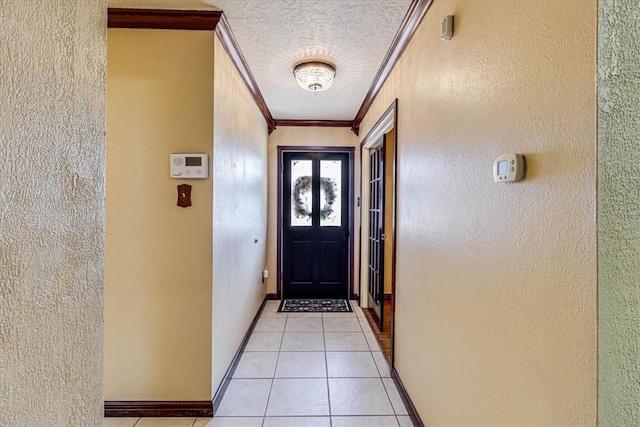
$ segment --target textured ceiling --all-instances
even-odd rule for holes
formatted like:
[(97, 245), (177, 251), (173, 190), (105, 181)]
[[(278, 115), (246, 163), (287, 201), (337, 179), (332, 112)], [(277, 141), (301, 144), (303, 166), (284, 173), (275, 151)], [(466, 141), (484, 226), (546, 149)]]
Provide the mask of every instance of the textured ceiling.
[[(411, 4), (410, 0), (129, 0), (108, 0), (109, 7), (141, 7), (199, 9), (215, 7), (222, 9), (270, 110), (273, 117), (279, 119), (353, 120)], [(334, 85), (327, 91), (316, 93), (305, 91), (297, 85), (292, 73), (295, 64), (308, 59), (321, 59), (335, 64), (337, 73)]]
[[(208, 4), (214, 5), (223, 11), (272, 114), (275, 119), (331, 119), (350, 120), (354, 118), (410, 5), (410, 0), (202, 0)], [(292, 74), (294, 64), (307, 59), (318, 59), (327, 60), (335, 64), (337, 73), (334, 84), (329, 90), (318, 93), (307, 92), (298, 86)]]

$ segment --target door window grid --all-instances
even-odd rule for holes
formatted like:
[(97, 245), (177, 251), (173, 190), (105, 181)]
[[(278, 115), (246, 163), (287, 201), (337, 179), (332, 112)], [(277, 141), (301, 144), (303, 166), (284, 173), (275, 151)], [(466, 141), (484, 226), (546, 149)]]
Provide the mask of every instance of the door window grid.
[(380, 262), (382, 246), (382, 237), (381, 220), (382, 212), (381, 187), (383, 178), (380, 157), (383, 152), (381, 149), (377, 149), (370, 154), (371, 173), (369, 185), (370, 193), (369, 223), (369, 293), (377, 303), (380, 299), (381, 289), (381, 275)]

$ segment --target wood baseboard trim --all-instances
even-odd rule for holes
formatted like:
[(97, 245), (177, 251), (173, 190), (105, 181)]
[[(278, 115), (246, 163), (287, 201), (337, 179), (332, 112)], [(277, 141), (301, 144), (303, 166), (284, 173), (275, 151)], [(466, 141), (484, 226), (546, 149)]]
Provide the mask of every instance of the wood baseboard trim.
[(404, 386), (395, 368), (391, 368), (391, 376), (394, 382), (402, 400), (407, 410), (409, 416), (412, 422), (415, 427), (424, 427), (424, 424), (421, 419), (417, 411)]
[(104, 401), (104, 416), (107, 417), (213, 417), (213, 407), (211, 401)]
[(212, 401), (212, 408), (214, 415), (218, 408), (231, 380), (246, 346), (265, 306), (267, 301), (272, 294), (267, 294), (264, 299), (262, 304), (256, 314), (243, 339), (233, 358), (231, 363), (224, 376), (220, 385), (216, 391)]
[(224, 376), (220, 386), (213, 397), (212, 401), (105, 401), (104, 406), (104, 417), (212, 417), (219, 406), (221, 401), (233, 375), (255, 326), (263, 310), (267, 300), (276, 298), (271, 298), (276, 294), (267, 294), (244, 337), (231, 363)]

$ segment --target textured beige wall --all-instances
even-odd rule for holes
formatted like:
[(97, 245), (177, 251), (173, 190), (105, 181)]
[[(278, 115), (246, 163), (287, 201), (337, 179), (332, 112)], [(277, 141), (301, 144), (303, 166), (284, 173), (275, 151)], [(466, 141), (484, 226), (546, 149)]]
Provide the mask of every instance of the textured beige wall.
[[(398, 175), (396, 368), (426, 425), (591, 426), (596, 423), (596, 161), (595, 152), (596, 66), (596, 1), (548, 1), (436, 0), (364, 121), (360, 133), (364, 136), (396, 96), (399, 100), (398, 147), (399, 162)], [(493, 184), (491, 166), (496, 156), (511, 151), (527, 155), (528, 177), (521, 183)], [(455, 14), (455, 35), (449, 43), (439, 40), (439, 21), (446, 14)]]
[[(105, 399), (110, 400), (208, 400), (211, 395), (211, 332), (212, 180), (176, 180), (169, 177), (169, 153), (176, 152), (212, 153), (213, 127), (213, 32), (195, 31), (110, 29), (108, 33), (108, 97), (106, 287), (105, 364)], [(192, 207), (177, 207), (177, 184), (192, 184)]]
[[(358, 139), (354, 133), (348, 128), (310, 127), (278, 127), (269, 137), (269, 191), (268, 214), (268, 252), (267, 252), (269, 275), (267, 282), (267, 292), (276, 294), (277, 290), (277, 214), (278, 210), (277, 199), (278, 174), (277, 170), (278, 162), (278, 147), (292, 146), (307, 147), (355, 147), (355, 173), (356, 181), (354, 188), (357, 198), (359, 194), (359, 175), (360, 155)], [(359, 230), (359, 208), (355, 212), (355, 229)], [(354, 258), (357, 265), (358, 253), (358, 236), (355, 237), (356, 251)], [(356, 267), (354, 283), (358, 283), (358, 272)]]
[(98, 0), (89, 2), (2, 0), (0, 7), (0, 215), (0, 426), (100, 426), (102, 422), (102, 380), (104, 253), (104, 223), (106, 2)]
[(603, 427), (640, 426), (640, 208), (640, 151), (638, 143), (640, 139), (640, 76), (638, 66), (640, 16), (637, 3), (608, 1), (600, 1), (599, 52), (598, 69), (599, 75), (598, 195), (599, 310), (599, 425)]
[(244, 83), (217, 37), (215, 43), (214, 109), (213, 202), (213, 356), (212, 391), (216, 390), (256, 313), (265, 295), (266, 287), (261, 280), (261, 274), (266, 262), (267, 158), (267, 125)]

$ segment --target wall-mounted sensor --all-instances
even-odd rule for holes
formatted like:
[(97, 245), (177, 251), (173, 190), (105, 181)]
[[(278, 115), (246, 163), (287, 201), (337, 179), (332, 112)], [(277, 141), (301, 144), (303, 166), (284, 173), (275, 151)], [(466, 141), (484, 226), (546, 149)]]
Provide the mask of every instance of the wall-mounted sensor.
[(454, 27), (454, 15), (448, 15), (443, 17), (440, 24), (441, 26), (441, 33), (440, 35), (441, 39), (446, 41), (451, 39), (453, 35)]
[(519, 154), (509, 154), (500, 156), (494, 161), (493, 170), (494, 182), (498, 183), (503, 182), (510, 182), (522, 180), (526, 174), (526, 162), (524, 156)]

